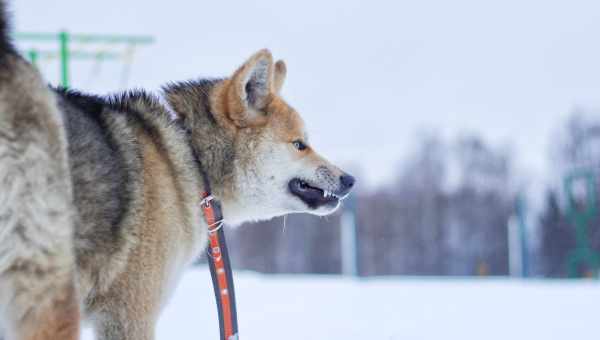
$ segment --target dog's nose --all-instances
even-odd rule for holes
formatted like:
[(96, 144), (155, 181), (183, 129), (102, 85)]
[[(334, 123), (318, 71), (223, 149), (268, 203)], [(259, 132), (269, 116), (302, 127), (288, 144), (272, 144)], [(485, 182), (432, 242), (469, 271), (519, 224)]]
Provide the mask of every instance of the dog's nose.
[(342, 174), (344, 175), (340, 176), (340, 181), (342, 185), (343, 189), (343, 191), (347, 192), (354, 186), (355, 182), (355, 178), (351, 175), (347, 174)]

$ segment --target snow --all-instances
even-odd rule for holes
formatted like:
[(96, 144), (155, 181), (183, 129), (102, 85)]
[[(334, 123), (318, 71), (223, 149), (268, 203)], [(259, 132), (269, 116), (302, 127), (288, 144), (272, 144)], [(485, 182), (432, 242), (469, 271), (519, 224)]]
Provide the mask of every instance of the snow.
[[(596, 325), (600, 296), (600, 284), (596, 281), (536, 280), (461, 278), (448, 278), (386, 277), (363, 279), (346, 278), (338, 276), (302, 275), (265, 275), (249, 272), (236, 272), (235, 277), (240, 335), (241, 340), (381, 339), (389, 340), (406, 339), (410, 340), (429, 339), (461, 340), (476, 339), (496, 340), (519, 339), (598, 339), (600, 335)], [(186, 272), (173, 298), (163, 313), (157, 329), (157, 339), (197, 340), (202, 339), (218, 339), (218, 324), (209, 273), (206, 268), (200, 267)], [(83, 340), (92, 340), (91, 330), (85, 329)]]

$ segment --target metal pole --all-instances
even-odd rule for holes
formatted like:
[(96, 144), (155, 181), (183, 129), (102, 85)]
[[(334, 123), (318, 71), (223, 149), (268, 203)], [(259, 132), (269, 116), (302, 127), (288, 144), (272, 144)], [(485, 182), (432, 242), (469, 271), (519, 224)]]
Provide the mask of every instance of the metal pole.
[(356, 213), (355, 195), (352, 195), (346, 199), (344, 210), (341, 217), (341, 247), (342, 269), (342, 274), (350, 276), (358, 276), (358, 257), (357, 236)]
[(37, 67), (37, 63), (39, 55), (37, 51), (38, 50), (32, 49), (28, 51), (29, 58), (32, 65), (36, 67)]
[(520, 243), (521, 266), (522, 272), (522, 277), (529, 277), (529, 261), (528, 242), (527, 238), (526, 217), (526, 211), (525, 202), (523, 196), (519, 195), (517, 198), (516, 206), (518, 222)]
[(508, 229), (508, 239), (509, 261), (509, 270), (510, 276), (517, 277), (522, 277), (523, 271), (522, 245), (520, 239), (519, 224), (518, 220), (516, 216), (511, 216), (508, 222), (507, 231)]
[(69, 45), (68, 47), (69, 40), (69, 36), (66, 31), (62, 31), (59, 33), (60, 53), (61, 75), (61, 85), (66, 88), (69, 86), (69, 71), (68, 67), (69, 59)]

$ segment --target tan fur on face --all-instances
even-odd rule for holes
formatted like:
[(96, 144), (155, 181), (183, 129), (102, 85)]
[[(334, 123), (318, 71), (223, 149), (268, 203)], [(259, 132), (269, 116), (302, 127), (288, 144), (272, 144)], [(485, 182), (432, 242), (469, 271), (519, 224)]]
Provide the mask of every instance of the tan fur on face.
[[(287, 68), (283, 60), (279, 60), (273, 67), (273, 74), (270, 86), (271, 91), (268, 95), (264, 107), (260, 112), (260, 118), (250, 123), (241, 124), (243, 128), (251, 128), (256, 131), (250, 135), (264, 135), (266, 130), (276, 136), (278, 141), (284, 143), (291, 143), (296, 140), (301, 140), (308, 143), (306, 136), (305, 125), (300, 115), (278, 95), (285, 80)], [(247, 117), (247, 113), (239, 113), (240, 110), (246, 109), (238, 98), (240, 94), (235, 82), (236, 77), (243, 71), (250, 69), (262, 55), (268, 60), (272, 60), (271, 54), (266, 50), (261, 50), (251, 57), (234, 75), (231, 80), (225, 79), (213, 92), (211, 98), (213, 110), (218, 120), (235, 134), (240, 129), (240, 123), (231, 117)], [(339, 177), (343, 172), (310, 148), (295, 155), (299, 158), (303, 158), (316, 165), (330, 168)]]
[[(257, 219), (268, 218), (291, 212), (310, 212), (321, 214), (330, 213), (335, 207), (331, 206), (316, 210), (311, 210), (298, 198), (289, 193), (289, 182), (296, 177), (305, 180), (330, 193), (340, 190), (340, 177), (343, 172), (317, 153), (308, 143), (304, 123), (301, 117), (279, 94), (285, 80), (287, 69), (283, 60), (258, 69), (265, 73), (259, 77), (267, 80), (267, 84), (243, 83), (247, 79), (239, 75), (255, 70), (258, 60), (273, 62), (269, 51), (261, 50), (253, 56), (235, 72), (231, 78), (222, 80), (215, 84), (209, 92), (210, 109), (206, 114), (214, 119), (227, 135), (235, 156), (230, 163), (235, 171), (225, 186), (220, 187), (218, 193), (224, 202), (224, 209), (230, 222), (238, 223), (246, 219)], [(249, 106), (243, 94), (239, 89), (245, 88), (241, 84), (260, 87), (260, 105)], [(294, 146), (294, 142), (300, 140), (309, 146), (305, 150), (299, 150)], [(258, 214), (243, 206), (250, 201), (256, 203)], [(198, 134), (198, 145), (208, 144), (206, 138)], [(178, 95), (172, 99), (175, 104), (182, 102)], [(214, 172), (210, 177), (219, 177)]]
[[(279, 141), (283, 143), (291, 143), (296, 140), (301, 140), (308, 144), (306, 136), (305, 125), (300, 115), (279, 96), (273, 96), (271, 101), (267, 106), (265, 110), (269, 118), (268, 123), (262, 128), (272, 131)], [(307, 161), (315, 166), (323, 166), (327, 167), (338, 176), (342, 175), (342, 171), (321, 156), (309, 145), (307, 149), (301, 152), (295, 152), (296, 157)]]
[[(289, 143), (293, 142), (295, 140), (306, 140), (305, 124), (299, 114), (291, 107), (279, 96), (273, 96), (273, 98), (266, 108), (267, 115), (269, 116), (269, 122), (262, 128), (272, 131), (279, 141)], [(310, 149), (306, 151), (311, 151)]]

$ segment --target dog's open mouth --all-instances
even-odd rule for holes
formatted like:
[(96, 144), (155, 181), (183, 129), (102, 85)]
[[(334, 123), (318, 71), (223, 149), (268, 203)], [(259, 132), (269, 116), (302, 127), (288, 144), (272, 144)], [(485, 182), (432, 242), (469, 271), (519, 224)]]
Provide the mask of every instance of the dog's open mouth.
[(334, 206), (338, 204), (340, 197), (332, 192), (312, 185), (305, 181), (294, 177), (289, 183), (289, 189), (291, 193), (300, 199), (312, 209), (316, 209), (322, 206), (328, 205), (329, 206)]

